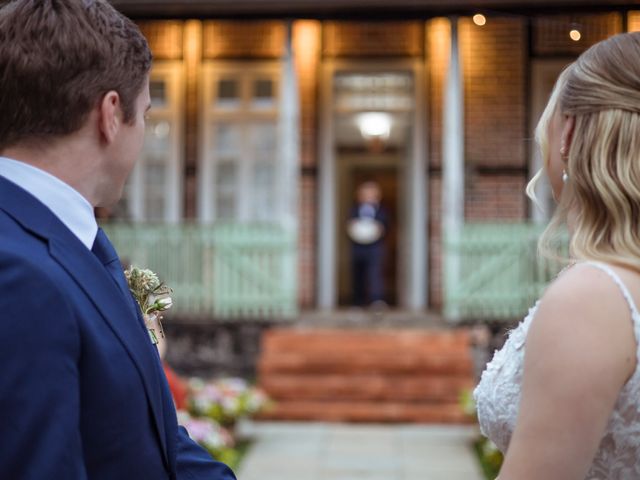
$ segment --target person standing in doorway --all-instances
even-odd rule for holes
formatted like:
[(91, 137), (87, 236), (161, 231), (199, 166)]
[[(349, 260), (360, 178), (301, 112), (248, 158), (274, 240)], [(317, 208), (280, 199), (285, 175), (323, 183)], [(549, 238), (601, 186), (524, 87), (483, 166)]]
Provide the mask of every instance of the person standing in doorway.
[(384, 238), (389, 226), (388, 216), (381, 204), (382, 195), (379, 185), (371, 180), (359, 185), (356, 192), (356, 203), (351, 210), (347, 228), (351, 244), (351, 261), (353, 304), (357, 306), (363, 306), (369, 304), (374, 307), (382, 307), (386, 306), (384, 293), (385, 289), (383, 271), (385, 252)]

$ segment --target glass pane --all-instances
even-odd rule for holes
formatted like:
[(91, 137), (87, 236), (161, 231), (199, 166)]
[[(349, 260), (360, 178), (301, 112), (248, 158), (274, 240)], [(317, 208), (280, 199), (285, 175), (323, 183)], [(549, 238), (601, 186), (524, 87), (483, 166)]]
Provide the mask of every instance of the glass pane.
[(216, 217), (220, 219), (235, 219), (237, 208), (236, 202), (237, 186), (237, 164), (234, 162), (222, 162), (217, 165), (215, 193), (216, 203)]
[(413, 75), (409, 72), (389, 72), (385, 73), (338, 73), (334, 79), (335, 105), (336, 109), (351, 111), (356, 110), (411, 110), (413, 105)]
[(217, 159), (238, 158), (241, 148), (242, 127), (240, 125), (226, 124), (219, 124), (214, 126), (214, 132), (215, 136), (214, 141), (215, 155)]
[(249, 126), (250, 145), (252, 158), (259, 162), (275, 161), (277, 154), (278, 137), (277, 126), (275, 123), (256, 123)]
[(252, 216), (254, 220), (266, 221), (275, 219), (277, 215), (275, 201), (275, 163), (271, 162), (265, 163), (257, 163), (254, 167), (252, 208)]
[(240, 90), (239, 81), (235, 79), (219, 79), (217, 85), (217, 97), (215, 101), (217, 108), (237, 108), (240, 104)]
[(274, 82), (270, 79), (259, 79), (253, 82), (253, 88), (252, 107), (260, 109), (273, 108), (275, 104), (274, 91)]
[(144, 209), (146, 221), (160, 221), (164, 220), (166, 181), (166, 165), (163, 163), (152, 163), (147, 160), (144, 165), (145, 181)]
[(166, 176), (166, 166), (162, 163), (151, 163), (147, 161), (145, 165), (145, 180), (147, 187), (151, 188), (156, 187), (164, 188), (165, 184)]
[(170, 153), (170, 140), (171, 124), (164, 120), (149, 120), (147, 122), (145, 135), (144, 156), (153, 155), (167, 157)]
[(151, 80), (149, 85), (150, 87), (150, 91), (151, 103), (152, 107), (165, 107), (167, 103), (166, 92), (166, 82), (162, 80)]

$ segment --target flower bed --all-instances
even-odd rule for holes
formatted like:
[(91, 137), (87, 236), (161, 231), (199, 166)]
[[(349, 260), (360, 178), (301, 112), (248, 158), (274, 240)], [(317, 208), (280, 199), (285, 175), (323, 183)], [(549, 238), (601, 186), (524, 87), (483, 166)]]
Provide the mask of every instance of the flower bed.
[(186, 409), (178, 410), (178, 423), (186, 428), (192, 438), (209, 452), (216, 459), (230, 466), (233, 470), (237, 469), (242, 457), (250, 443), (249, 439), (238, 438), (235, 426), (239, 420), (252, 417), (269, 407), (270, 401), (264, 392), (240, 378), (231, 378), (208, 381), (197, 378), (193, 378), (188, 381), (186, 391)]

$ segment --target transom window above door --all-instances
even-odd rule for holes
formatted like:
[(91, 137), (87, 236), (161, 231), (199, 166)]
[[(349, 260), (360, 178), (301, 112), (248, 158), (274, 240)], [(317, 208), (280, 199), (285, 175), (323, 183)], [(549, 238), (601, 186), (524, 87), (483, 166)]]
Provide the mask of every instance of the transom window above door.
[(405, 148), (410, 137), (411, 121), (415, 101), (414, 92), (414, 79), (412, 71), (338, 71), (334, 73), (332, 89), (335, 136), (335, 144), (338, 149), (355, 150), (362, 149)]

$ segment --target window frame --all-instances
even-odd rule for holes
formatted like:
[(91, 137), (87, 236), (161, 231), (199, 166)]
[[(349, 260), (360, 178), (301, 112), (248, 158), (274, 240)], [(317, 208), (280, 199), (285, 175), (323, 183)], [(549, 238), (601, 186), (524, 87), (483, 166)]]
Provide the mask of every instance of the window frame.
[[(272, 187), (274, 213), (267, 219), (256, 218), (253, 212), (254, 203), (252, 195), (256, 172), (257, 159), (254, 152), (250, 135), (252, 126), (261, 123), (274, 125), (276, 137), (274, 167), (274, 178), (277, 178), (282, 162), (282, 151), (280, 135), (281, 110), (282, 64), (281, 60), (271, 61), (246, 61), (224, 62), (211, 60), (203, 62), (200, 83), (200, 145), (198, 213), (200, 223), (210, 223), (220, 220), (235, 222), (277, 222), (281, 214), (279, 207), (281, 203), (278, 197), (280, 193), (275, 182)], [(233, 218), (220, 218), (216, 197), (217, 181), (217, 167), (223, 160), (217, 157), (215, 149), (217, 142), (215, 130), (217, 125), (223, 124), (240, 127), (240, 151), (236, 163), (236, 212)], [(215, 101), (220, 80), (232, 78), (239, 82), (239, 102), (237, 108), (216, 108)], [(273, 103), (270, 107), (252, 108), (254, 83), (265, 78), (272, 80)]]

